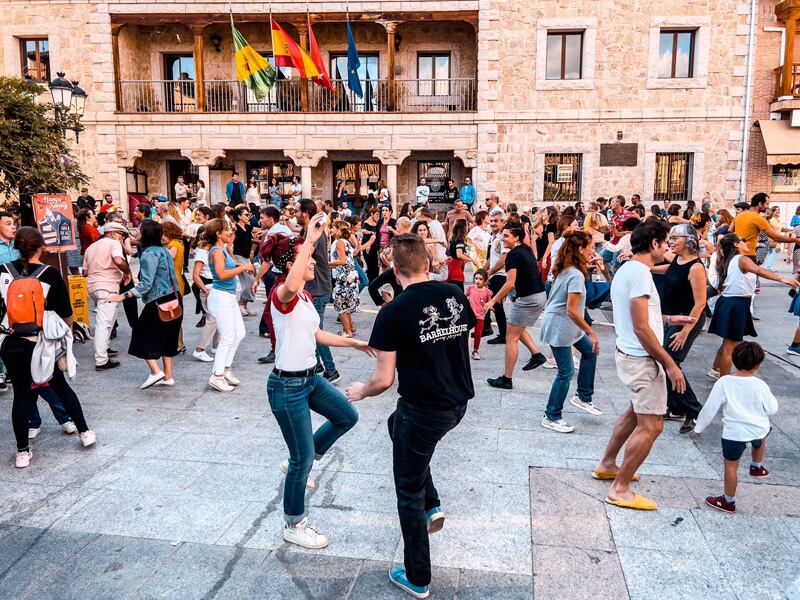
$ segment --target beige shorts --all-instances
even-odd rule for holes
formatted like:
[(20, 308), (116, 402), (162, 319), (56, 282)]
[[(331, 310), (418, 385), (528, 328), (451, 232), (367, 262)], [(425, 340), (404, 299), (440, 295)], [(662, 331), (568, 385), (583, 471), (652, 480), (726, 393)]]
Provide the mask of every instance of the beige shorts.
[(631, 393), (631, 402), (634, 412), (638, 414), (663, 415), (667, 412), (667, 388), (666, 375), (663, 368), (657, 361), (650, 357), (639, 357), (628, 355), (616, 349), (615, 356), (618, 378), (627, 386)]

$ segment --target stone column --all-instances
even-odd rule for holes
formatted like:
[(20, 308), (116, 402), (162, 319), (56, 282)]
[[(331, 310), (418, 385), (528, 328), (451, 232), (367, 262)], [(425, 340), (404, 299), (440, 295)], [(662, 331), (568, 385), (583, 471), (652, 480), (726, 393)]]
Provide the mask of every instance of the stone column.
[(401, 165), (406, 158), (411, 154), (411, 150), (375, 150), (372, 155), (379, 159), (387, 168), (387, 186), (389, 190), (393, 213), (396, 209), (397, 203), (397, 167)]
[(205, 111), (205, 92), (204, 69), (204, 43), (203, 32), (205, 28), (205, 23), (198, 25), (193, 25), (191, 29), (194, 36), (194, 51), (196, 78), (195, 79), (196, 108), (199, 113)]
[(324, 150), (303, 150), (285, 150), (284, 155), (291, 159), (295, 165), (301, 167), (301, 176), (302, 198), (312, 198), (312, 168), (317, 166), (322, 158), (327, 157), (328, 152)]
[(203, 181), (207, 189), (208, 189), (210, 182), (209, 183), (210, 177), (210, 165), (206, 164), (198, 164), (198, 178)]
[(118, 170), (119, 200), (120, 206), (123, 212), (126, 216), (126, 219), (129, 215), (129, 206), (127, 182), (127, 168), (119, 165)]
[(120, 66), (119, 43), (119, 33), (123, 26), (123, 24), (112, 23), (111, 28), (112, 53), (113, 69), (115, 96), (115, 101), (116, 111), (120, 112), (122, 109), (122, 93), (120, 79)]

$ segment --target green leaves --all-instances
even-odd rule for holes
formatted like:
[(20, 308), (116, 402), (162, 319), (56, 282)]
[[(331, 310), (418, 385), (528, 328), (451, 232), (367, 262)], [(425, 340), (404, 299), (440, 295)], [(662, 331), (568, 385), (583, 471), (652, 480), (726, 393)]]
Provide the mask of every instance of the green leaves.
[(20, 78), (0, 76), (0, 195), (29, 200), (31, 194), (43, 192), (62, 192), (76, 188), (88, 182), (60, 129), (54, 120), (52, 104), (37, 102), (33, 97), (47, 92), (46, 88)]

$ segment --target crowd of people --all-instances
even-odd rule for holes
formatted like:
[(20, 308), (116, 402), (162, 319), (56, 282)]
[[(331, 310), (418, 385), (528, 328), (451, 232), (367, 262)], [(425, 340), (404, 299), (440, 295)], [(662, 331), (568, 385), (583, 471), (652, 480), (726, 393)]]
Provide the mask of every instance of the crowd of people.
[[(437, 215), (428, 204), (425, 180), (396, 213), (391, 203), (377, 198), (356, 214), (347, 202), (316, 202), (293, 192), (260, 207), (236, 175), (226, 188), (227, 203), (210, 204), (176, 183), (175, 200), (140, 204), (129, 222), (108, 197), (99, 208), (82, 194), (77, 203), (81, 261), (69, 265), (84, 275), (94, 305), (94, 369), (104, 371), (121, 367), (120, 351), (112, 348), (121, 304), (132, 331), (127, 354), (145, 361), (148, 371), (140, 389), (183, 386), (174, 358), (187, 351), (187, 338), (196, 338), (192, 359), (209, 364), (208, 387), (220, 393), (233, 393), (241, 382), (234, 372), (237, 349), (246, 334), (245, 319), (258, 318), (258, 334), (269, 340), (269, 351), (257, 361), (274, 366), (267, 380), (268, 404), (283, 434), (289, 457), (279, 468), (285, 474), (283, 539), (313, 550), (331, 542), (308, 521), (305, 492), (316, 487), (311, 468), (359, 419), (354, 403), (382, 393), (398, 382), (399, 401), (388, 420), (405, 562), (391, 570), (391, 581), (418, 598), (428, 597), (431, 578), (428, 535), (443, 529), (445, 515), (428, 466), (438, 442), (461, 421), (475, 392), (470, 362), (481, 360), (481, 343), (503, 347), (503, 373), (486, 381), (492, 388), (512, 389), (521, 343), (530, 354), (521, 369), (554, 368), (556, 372), (540, 424), (550, 431), (567, 434), (576, 429), (562, 414), (565, 402), (592, 416), (603, 415), (595, 400), (595, 374), (600, 344), (589, 310), (611, 308), (616, 336), (614, 353), (617, 375), (630, 392), (630, 405), (618, 420), (591, 476), (609, 481), (608, 504), (651, 511), (657, 504), (630, 489), (666, 420), (681, 421), (680, 433), (702, 432), (721, 408), (723, 412), (724, 494), (706, 499), (710, 507), (734, 513), (737, 467), (747, 443), (752, 445), (751, 477), (767, 477), (763, 462), (770, 417), (778, 407), (766, 383), (754, 377), (764, 359), (763, 348), (743, 338), (756, 336), (754, 307), (761, 279), (785, 284), (792, 296), (789, 312), (800, 318), (800, 216), (785, 229), (763, 193), (729, 210), (665, 202), (646, 211), (639, 197), (614, 196), (572, 206), (518, 207), (491, 194), (479, 207), (471, 190), (448, 185), (453, 210)], [(14, 390), (12, 417), (17, 446), (16, 467), (29, 467), (33, 456), (30, 441), (41, 432), (36, 397), (43, 396), (66, 433), (77, 433), (84, 447), (96, 442), (64, 373), (70, 373), (72, 310), (64, 281), (56, 269), (40, 264), (44, 243), (36, 228), (18, 227), (13, 215), (0, 212), (0, 292), (6, 304), (0, 352)], [(717, 381), (707, 401), (700, 401), (680, 366), (705, 328), (721, 340), (707, 375)], [(374, 373), (364, 382), (351, 382), (344, 393), (334, 385), (341, 379), (329, 347), (356, 349), (375, 359)], [(365, 291), (379, 308), (368, 340), (359, 339), (355, 318)], [(795, 277), (781, 276), (773, 267), (779, 244), (789, 244)], [(28, 315), (14, 299), (24, 288), (46, 317)], [(189, 335), (185, 298), (192, 294), (199, 335)], [(325, 310), (330, 304), (337, 316), (339, 334), (325, 330)], [(253, 309), (262, 284), (268, 301), (260, 314)], [(800, 325), (786, 351), (800, 356)], [(326, 419), (314, 432), (310, 411)], [(577, 392), (568, 393), (577, 370)]]

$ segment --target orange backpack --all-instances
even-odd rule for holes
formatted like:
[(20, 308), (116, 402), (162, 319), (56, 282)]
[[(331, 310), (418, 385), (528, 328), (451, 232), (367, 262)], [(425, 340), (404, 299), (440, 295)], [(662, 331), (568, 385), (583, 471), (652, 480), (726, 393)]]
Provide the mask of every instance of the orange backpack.
[(39, 265), (28, 275), (21, 275), (11, 263), (6, 263), (6, 267), (13, 278), (6, 292), (6, 299), (8, 326), (16, 335), (25, 336), (35, 336), (41, 331), (43, 323), (43, 315), (45, 308), (45, 299), (44, 290), (39, 277), (46, 267), (45, 265)]

